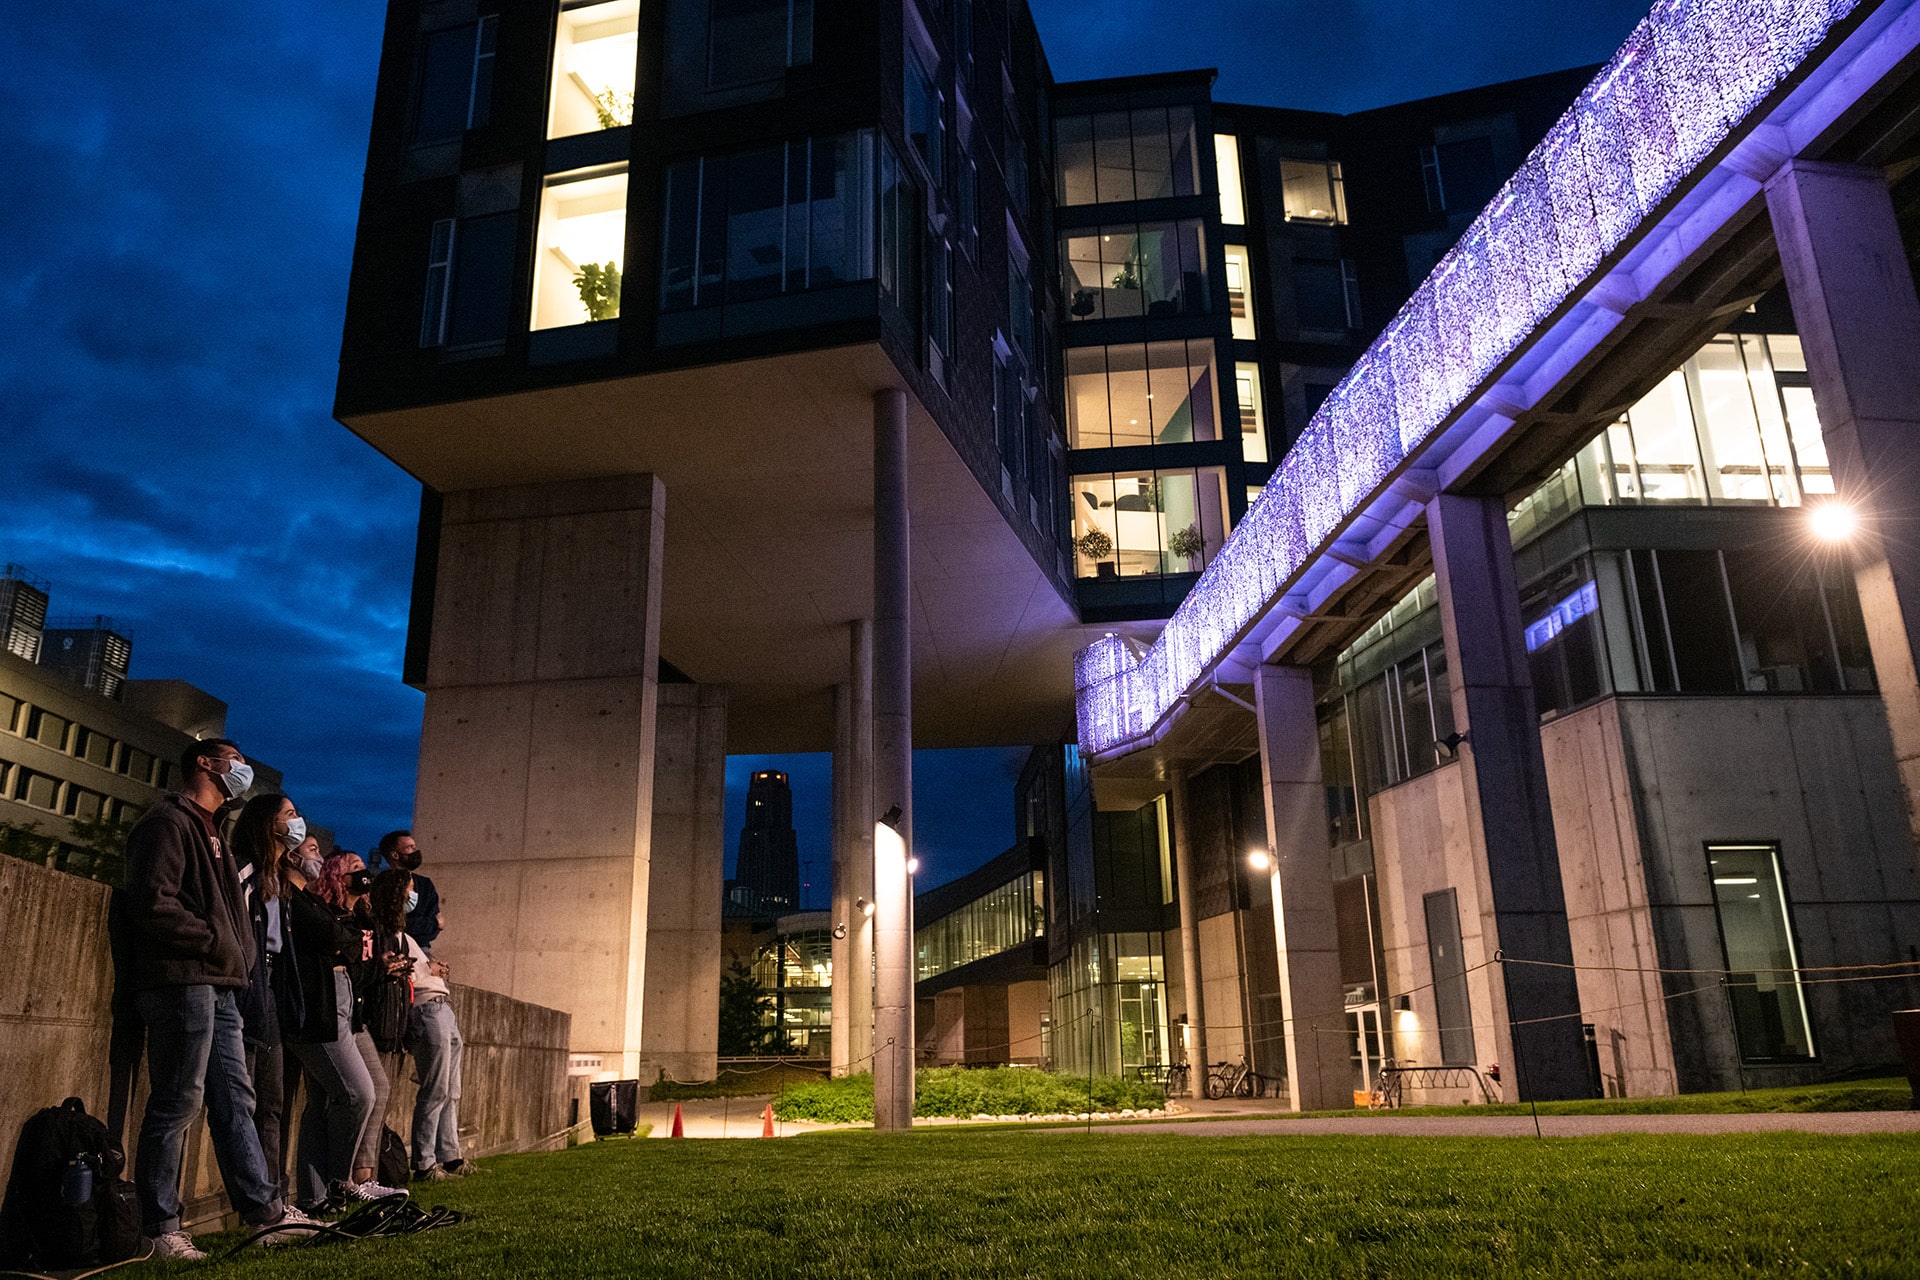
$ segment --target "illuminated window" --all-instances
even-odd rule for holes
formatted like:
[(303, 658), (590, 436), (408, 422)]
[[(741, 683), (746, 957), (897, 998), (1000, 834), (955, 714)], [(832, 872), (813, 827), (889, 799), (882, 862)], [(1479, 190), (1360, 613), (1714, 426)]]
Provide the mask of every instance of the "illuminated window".
[(1178, 106), (1063, 117), (1056, 119), (1056, 197), (1062, 205), (1124, 202), (1195, 194), (1199, 188), (1195, 125), (1191, 107)]
[(1073, 476), (1069, 482), (1073, 506), (1073, 529), (1079, 577), (1132, 577), (1201, 571), (1219, 550), (1229, 532), (1224, 469), (1215, 467)]
[(1268, 458), (1259, 370), (1255, 363), (1238, 363), (1235, 367), (1235, 381), (1243, 460), (1250, 462), (1267, 462)]
[(563, 8), (559, 16), (555, 45), (548, 138), (558, 138), (631, 124), (636, 87), (638, 0), (611, 0), (605, 3), (575, 4)]
[(1216, 134), (1214, 139), (1216, 154), (1216, 165), (1219, 178), (1221, 222), (1231, 225), (1244, 225), (1246, 220), (1237, 138), (1232, 135)]
[(1344, 195), (1344, 183), (1339, 162), (1281, 160), (1280, 165), (1285, 220), (1306, 221), (1344, 225), (1348, 221)]
[(1076, 449), (1218, 440), (1212, 342), (1176, 340), (1146, 344), (1068, 349), (1066, 353), (1069, 446)]
[(1205, 314), (1211, 310), (1202, 224), (1196, 220), (1101, 227), (1062, 237), (1063, 288), (1070, 316), (1076, 321), (1125, 317)]
[(1791, 928), (1789, 906), (1775, 845), (1708, 845), (1707, 854), (1718, 923), (1728, 971), (1727, 988), (1743, 1062), (1805, 1061), (1815, 1056), (1805, 997), (1798, 978), (1798, 961)]
[(1226, 249), (1226, 281), (1231, 318), (1232, 336), (1236, 339), (1250, 340), (1257, 337), (1251, 300), (1252, 292), (1252, 280), (1248, 250), (1243, 246), (1228, 245)]
[(615, 171), (585, 170), (549, 179), (542, 200), (535, 257), (532, 327), (537, 330), (616, 318), (620, 312), (620, 286), (624, 260), (628, 179), (623, 165)]

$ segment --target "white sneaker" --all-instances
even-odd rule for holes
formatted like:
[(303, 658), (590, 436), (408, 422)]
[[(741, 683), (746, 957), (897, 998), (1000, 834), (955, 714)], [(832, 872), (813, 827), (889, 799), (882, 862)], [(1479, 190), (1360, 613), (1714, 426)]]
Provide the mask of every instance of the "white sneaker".
[(152, 1255), (153, 1259), (195, 1262), (206, 1260), (209, 1255), (196, 1247), (190, 1235), (184, 1231), (173, 1231), (153, 1238), (151, 1242), (153, 1249)]
[(286, 1205), (281, 1219), (263, 1229), (271, 1230), (272, 1234), (262, 1236), (259, 1241), (260, 1247), (271, 1247), (295, 1242), (309, 1238), (318, 1233), (315, 1229), (324, 1225), (292, 1205)]
[(410, 1193), (404, 1189), (391, 1187), (372, 1181), (356, 1184), (352, 1183), (346, 1184), (347, 1193), (356, 1199), (369, 1202), (395, 1196), (406, 1196)]

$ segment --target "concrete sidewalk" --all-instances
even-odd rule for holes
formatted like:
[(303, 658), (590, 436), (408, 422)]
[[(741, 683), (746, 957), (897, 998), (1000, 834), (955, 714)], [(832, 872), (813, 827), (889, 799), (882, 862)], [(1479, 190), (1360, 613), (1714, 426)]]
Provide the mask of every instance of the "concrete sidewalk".
[[(1092, 1132), (1106, 1134), (1163, 1134), (1171, 1136), (1277, 1136), (1535, 1137), (1534, 1118), (1525, 1115), (1455, 1116), (1426, 1117), (1403, 1114), (1306, 1119), (1259, 1117), (1154, 1121), (1124, 1125), (1094, 1125)], [(1854, 1112), (1540, 1116), (1538, 1133), (1548, 1137), (1574, 1137), (1624, 1133), (1693, 1135), (1780, 1132), (1853, 1135), (1875, 1133), (1920, 1134), (1920, 1110)]]

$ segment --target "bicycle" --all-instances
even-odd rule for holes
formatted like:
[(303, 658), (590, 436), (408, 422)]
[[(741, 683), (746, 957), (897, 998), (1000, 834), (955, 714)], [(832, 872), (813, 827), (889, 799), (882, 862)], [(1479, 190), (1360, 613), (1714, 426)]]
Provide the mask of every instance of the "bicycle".
[(1254, 1082), (1250, 1066), (1244, 1059), (1237, 1063), (1225, 1062), (1214, 1063), (1209, 1070), (1205, 1087), (1206, 1096), (1211, 1099), (1220, 1099), (1231, 1096), (1249, 1098), (1253, 1096)]

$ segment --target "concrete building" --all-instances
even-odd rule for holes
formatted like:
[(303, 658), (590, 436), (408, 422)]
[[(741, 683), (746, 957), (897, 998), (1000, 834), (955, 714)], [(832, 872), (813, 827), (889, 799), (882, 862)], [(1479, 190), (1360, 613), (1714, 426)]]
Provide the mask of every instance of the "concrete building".
[(737, 846), (734, 877), (727, 883), (728, 900), (758, 914), (778, 915), (801, 909), (801, 877), (797, 834), (792, 823), (793, 795), (787, 774), (777, 771), (760, 771), (750, 779), (746, 804), (746, 815)]
[[(1046, 743), (1022, 784), (1023, 829), (1044, 858), (1051, 1061), (1119, 1070), (1245, 1054), (1304, 1106), (1342, 1101), (1387, 1059), (1491, 1066), (1532, 1097), (1802, 1078), (1890, 1055), (1883, 1010), (1914, 995), (1898, 973), (1841, 985), (1808, 973), (1907, 960), (1919, 893), (1900, 762), (1920, 758), (1902, 545), (1874, 521), (1915, 497), (1898, 427), (1915, 409), (1890, 344), (1916, 310), (1889, 182), (1913, 170), (1912, 0), (1662, 6), (1609, 64), (1345, 117), (1214, 104), (1209, 72), (1056, 85), (1021, 0), (869, 0), (843, 7), (397, 0), (390, 4), (335, 413), (424, 484), (407, 677), (428, 692), (416, 823), (473, 928), (452, 959), (480, 984), (573, 1013), (574, 1052), (623, 1075), (704, 1061), (695, 1033), (718, 974), (718, 777), (727, 752), (835, 751), (834, 938), (833, 1066), (876, 1069), (881, 1127), (909, 1124), (914, 1033), (911, 747)], [(1807, 513), (1867, 518), (1846, 550), (1813, 550)]]

